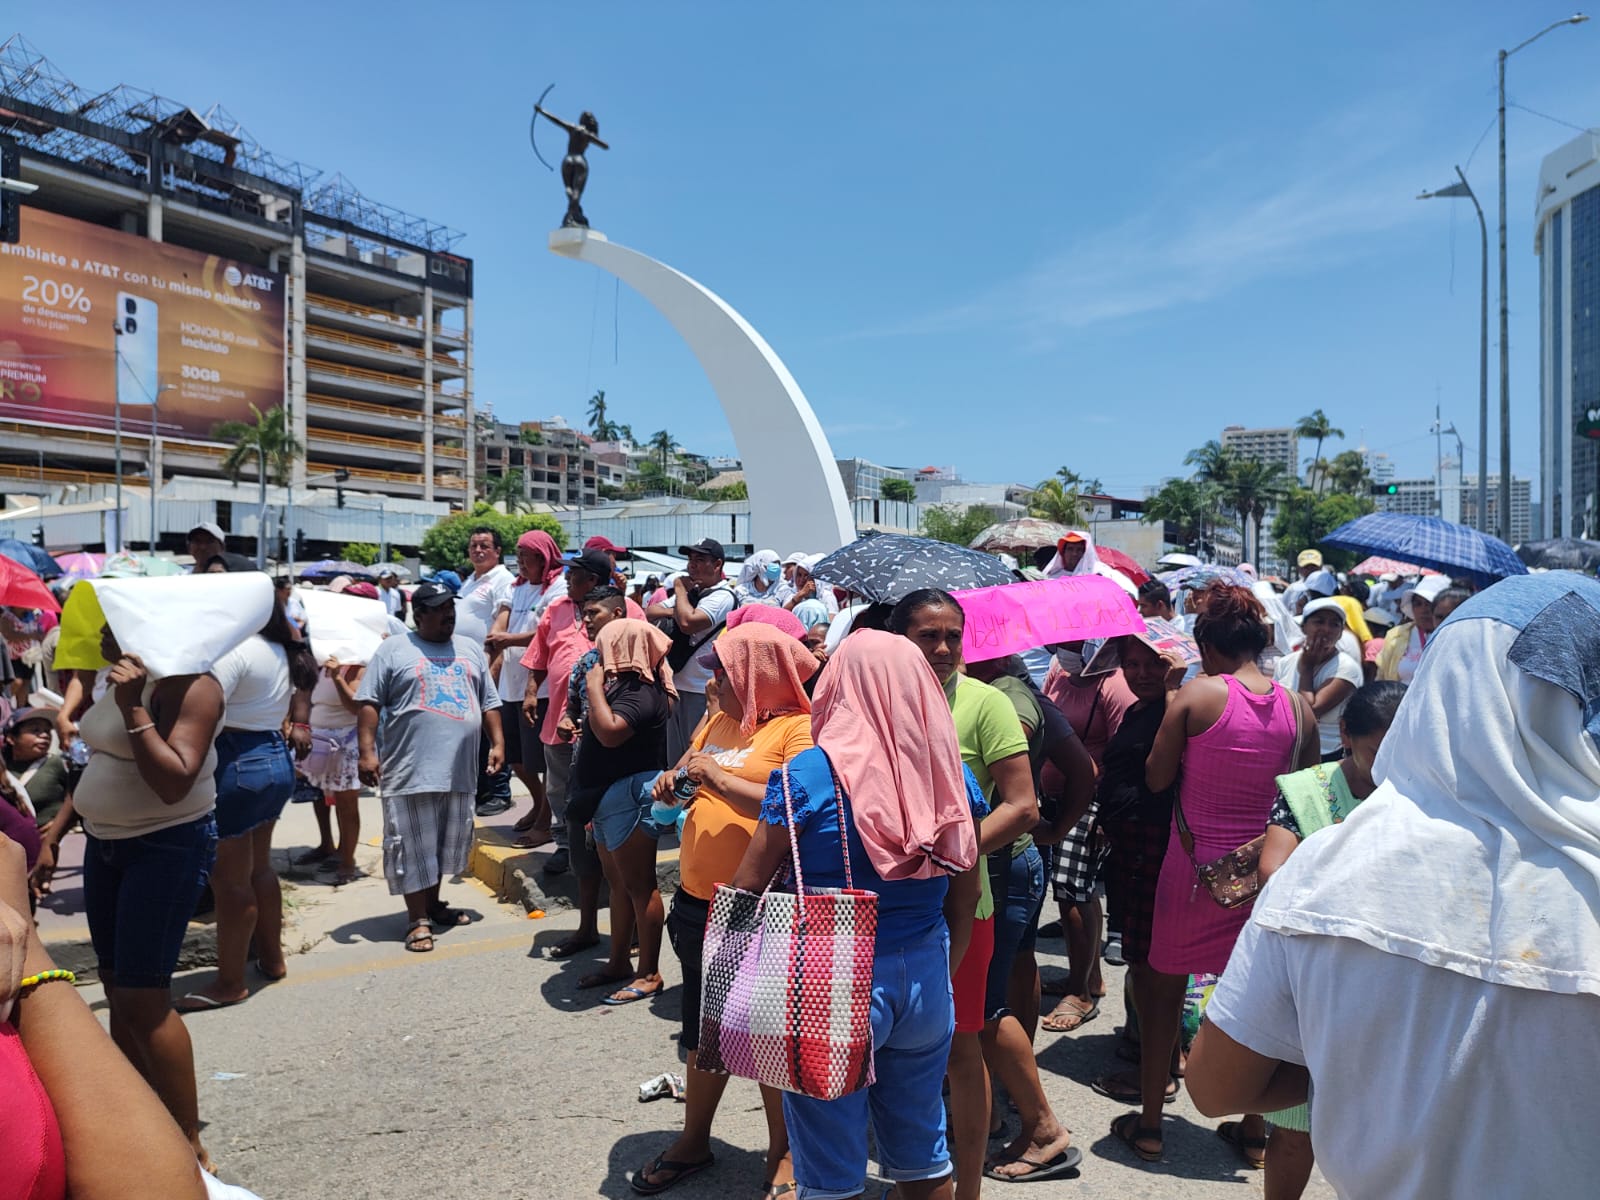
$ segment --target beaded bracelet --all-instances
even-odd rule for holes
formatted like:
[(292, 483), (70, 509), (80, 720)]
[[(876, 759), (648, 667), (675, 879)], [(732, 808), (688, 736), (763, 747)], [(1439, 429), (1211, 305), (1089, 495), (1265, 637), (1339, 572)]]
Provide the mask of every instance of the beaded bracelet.
[(24, 978), (19, 984), (18, 997), (24, 997), (40, 985), (54, 981), (61, 981), (76, 984), (76, 975), (71, 970), (54, 969)]

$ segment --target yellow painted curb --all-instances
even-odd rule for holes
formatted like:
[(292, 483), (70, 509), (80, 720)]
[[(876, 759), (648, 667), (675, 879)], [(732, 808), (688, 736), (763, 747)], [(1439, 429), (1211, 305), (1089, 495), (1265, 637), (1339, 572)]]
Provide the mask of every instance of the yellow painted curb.
[[(475, 831), (468, 873), (503, 900), (509, 893), (520, 893), (520, 888), (507, 888), (508, 879), (515, 871), (530, 875), (548, 854), (545, 850), (534, 851), (518, 847), (503, 833), (494, 828), (479, 826)], [(680, 852), (677, 845), (657, 852), (658, 871), (662, 864), (677, 864)]]

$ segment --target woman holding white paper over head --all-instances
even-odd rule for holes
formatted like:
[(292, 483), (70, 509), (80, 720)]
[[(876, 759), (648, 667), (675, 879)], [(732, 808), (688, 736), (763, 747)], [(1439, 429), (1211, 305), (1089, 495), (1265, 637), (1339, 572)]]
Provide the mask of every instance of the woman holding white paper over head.
[[(63, 641), (77, 657), (66, 666), (89, 668), (110, 664), (107, 691), (82, 718), (79, 733), (92, 752), (74, 798), (87, 835), (84, 871), (85, 908), (101, 980), (106, 988), (112, 1037), (165, 1103), (204, 1165), (210, 1162), (200, 1141), (192, 1047), (182, 1020), (172, 1009), (169, 988), (187, 926), (215, 858), (215, 739), (223, 718), (223, 692), (211, 670), (214, 662), (261, 628), (273, 611), (273, 586), (263, 573), (99, 581), (73, 592), (63, 616)], [(92, 631), (99, 625), (99, 654), (91, 657)]]

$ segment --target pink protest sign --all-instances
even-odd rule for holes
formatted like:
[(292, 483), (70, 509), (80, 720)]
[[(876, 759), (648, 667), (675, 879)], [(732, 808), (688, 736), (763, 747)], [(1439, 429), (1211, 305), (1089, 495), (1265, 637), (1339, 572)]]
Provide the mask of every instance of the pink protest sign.
[(1114, 581), (1098, 575), (1068, 576), (953, 592), (966, 614), (963, 650), (966, 661), (984, 661), (1056, 643), (1103, 639), (1146, 630), (1132, 598)]

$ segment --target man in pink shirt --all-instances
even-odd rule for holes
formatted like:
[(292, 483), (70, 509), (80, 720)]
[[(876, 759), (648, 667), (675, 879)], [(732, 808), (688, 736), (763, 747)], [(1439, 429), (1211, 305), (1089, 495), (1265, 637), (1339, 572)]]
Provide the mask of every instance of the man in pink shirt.
[[(566, 577), (566, 594), (555, 599), (546, 608), (521, 662), (530, 672), (523, 704), (531, 721), (542, 689), (550, 699), (538, 734), (545, 748), (547, 795), (552, 814), (557, 847), (543, 869), (549, 874), (561, 874), (571, 865), (581, 874), (600, 871), (598, 859), (586, 846), (583, 830), (569, 831), (565, 816), (572, 771), (573, 746), (556, 732), (565, 704), (567, 681), (577, 661), (592, 647), (582, 621), (582, 601), (594, 588), (609, 580), (612, 569), (609, 558), (602, 552), (587, 549), (570, 562)], [(630, 600), (627, 604), (627, 617), (643, 619), (643, 611)]]

